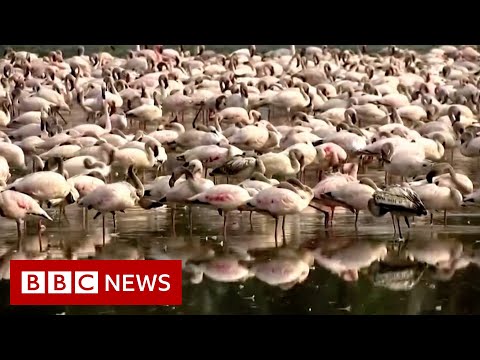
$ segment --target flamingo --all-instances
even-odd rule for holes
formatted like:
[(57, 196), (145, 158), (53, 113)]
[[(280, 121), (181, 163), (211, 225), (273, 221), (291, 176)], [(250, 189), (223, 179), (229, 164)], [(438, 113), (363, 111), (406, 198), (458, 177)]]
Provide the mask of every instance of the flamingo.
[(356, 182), (357, 178), (358, 164), (346, 164), (342, 166), (346, 171), (350, 166), (350, 170), (348, 173), (338, 172), (333, 173), (326, 176), (314, 186), (313, 190), (314, 194), (314, 198), (312, 201), (311, 206), (325, 214), (325, 228), (329, 225), (333, 224), (334, 211), (338, 204), (337, 202), (329, 200), (322, 196), (322, 194), (330, 192), (340, 187), (349, 182)]
[(225, 164), (225, 162), (231, 159), (235, 156), (238, 156), (243, 154), (242, 150), (232, 145), (223, 146), (213, 145), (201, 145), (189, 150), (188, 150), (177, 156), (177, 161), (184, 161), (188, 162), (192, 160), (197, 159), (201, 161), (206, 171), (210, 168), (216, 168), (221, 166)]
[(330, 200), (337, 202), (339, 206), (345, 207), (355, 213), (355, 228), (357, 228), (359, 211), (369, 209), (368, 204), (373, 195), (377, 189), (376, 185), (370, 178), (363, 178), (358, 182), (348, 182), (332, 191), (320, 195), (323, 199)]
[(161, 122), (163, 118), (163, 112), (161, 106), (152, 105), (148, 104), (144, 104), (134, 109), (130, 110), (126, 113), (127, 118), (132, 118), (140, 120), (138, 121), (143, 121), (143, 129), (146, 130), (147, 123)]
[(11, 143), (7, 136), (4, 143), (0, 141), (0, 156), (4, 157), (7, 160), (9, 167), (18, 169), (24, 171), (26, 170), (25, 155), (21, 147)]
[(424, 204), (425, 208), (430, 212), (430, 224), (433, 225), (433, 211), (444, 210), (444, 225), (447, 226), (447, 210), (454, 210), (459, 208), (464, 200), (461, 192), (455, 188), (450, 186), (442, 186), (432, 183), (433, 179), (431, 175), (427, 177), (427, 184), (420, 184), (410, 183), (410, 185), (418, 195)]
[(14, 190), (5, 190), (0, 193), (0, 216), (10, 219), (14, 219), (17, 224), (17, 230), (19, 238), (22, 235), (21, 224), (24, 219), (29, 215), (33, 215), (41, 217), (53, 222), (51, 217), (43, 210), (35, 199), (28, 195)]
[(60, 158), (53, 158), (58, 167), (57, 172), (53, 171), (42, 171), (31, 173), (22, 178), (18, 179), (14, 182), (7, 186), (7, 189), (13, 190), (24, 193), (39, 201), (46, 201), (58, 199), (65, 199), (68, 204), (71, 204), (75, 202), (74, 194), (72, 194), (72, 189), (70, 185), (66, 180), (63, 165), (63, 160)]
[(220, 185), (215, 185), (200, 193), (188, 199), (189, 202), (213, 206), (218, 209), (220, 215), (223, 215), (224, 219), (223, 228), (223, 235), (226, 240), (226, 231), (227, 217), (229, 212), (236, 210), (247, 202), (251, 197), (246, 189), (237, 185), (227, 184), (218, 184)]
[(93, 209), (97, 211), (94, 220), (101, 214), (103, 219), (103, 232), (105, 235), (105, 212), (113, 213), (114, 229), (116, 226), (115, 216), (116, 212), (123, 212), (127, 209), (135, 206), (144, 194), (144, 189), (143, 185), (135, 173), (133, 166), (129, 166), (127, 173), (127, 180), (131, 181), (134, 185), (126, 181), (102, 185), (97, 187), (79, 200), (78, 205), (86, 208), (89, 210)]
[(96, 124), (84, 124), (78, 125), (70, 129), (65, 133), (68, 135), (72, 135), (81, 136), (87, 134), (92, 134), (98, 137), (100, 137), (105, 134), (109, 133), (112, 129), (112, 124), (108, 107), (108, 103), (104, 98), (102, 104), (103, 108), (103, 112), (106, 117), (105, 123), (105, 127), (102, 127)]
[(295, 179), (290, 179), (286, 182), (282, 182), (276, 186), (272, 186), (260, 191), (247, 202), (246, 205), (255, 209), (255, 211), (268, 214), (275, 218), (275, 242), (277, 239), (278, 217), (283, 215), (282, 226), (282, 231), (284, 234), (285, 228), (285, 216), (291, 214), (298, 214), (307, 208), (314, 195), (313, 190), (307, 186), (304, 185)]
[[(419, 147), (414, 143), (407, 143), (395, 148), (389, 141), (383, 145), (381, 150), (384, 163), (385, 173), (391, 175), (401, 176), (402, 178), (415, 176), (427, 173), (432, 169), (434, 163), (430, 160), (425, 159), (425, 153), (423, 147)], [(386, 179), (388, 179), (387, 175), (386, 175)]]
[[(175, 205), (178, 204), (186, 204), (193, 196), (206, 191), (210, 188), (214, 186), (214, 183), (210, 180), (202, 178), (201, 176), (203, 169), (202, 163), (198, 160), (193, 160), (186, 163), (182, 166), (175, 169), (172, 175), (169, 179), (168, 183), (170, 187), (162, 198), (158, 202), (159, 205), (166, 203)], [(192, 228), (192, 216), (190, 203), (188, 203), (189, 209), (190, 231)], [(181, 175), (185, 175), (185, 181), (177, 181)], [(172, 225), (174, 225), (174, 214), (172, 211)], [(156, 207), (157, 205), (152, 204), (148, 207)]]
[(299, 149), (295, 148), (290, 148), (288, 153), (284, 152), (280, 153), (269, 153), (261, 155), (259, 159), (263, 164), (265, 168), (265, 172), (264, 173), (267, 178), (271, 178), (274, 176), (279, 176), (285, 178), (291, 177), (296, 175), (301, 170), (305, 163), (304, 160), (304, 155)]
[(466, 175), (462, 174), (456, 172), (452, 166), (448, 163), (438, 163), (433, 166), (431, 171), (426, 175), (426, 180), (416, 181), (415, 180), (414, 184), (422, 184), (431, 183), (435, 184), (439, 186), (447, 187), (451, 187), (456, 189), (460, 191), (463, 195), (467, 195), (473, 192), (474, 188), (473, 183), (470, 178)]

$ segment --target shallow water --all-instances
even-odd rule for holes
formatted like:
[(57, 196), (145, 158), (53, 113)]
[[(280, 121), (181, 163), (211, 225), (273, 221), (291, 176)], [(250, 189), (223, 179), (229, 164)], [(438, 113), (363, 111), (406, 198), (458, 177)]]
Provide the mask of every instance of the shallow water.
[[(175, 232), (171, 223), (172, 208), (168, 207), (147, 211), (137, 208), (131, 209), (117, 215), (117, 226), (114, 231), (111, 215), (106, 217), (107, 229), (103, 236), (101, 217), (93, 221), (93, 212), (88, 213), (88, 222), (84, 223), (81, 210), (75, 205), (67, 206), (67, 220), (44, 223), (47, 227), (42, 236), (42, 251), (40, 251), (35, 220), (28, 221), (27, 234), (20, 243), (17, 238), (15, 222), (0, 218), (0, 253), (2, 257), (1, 272), (8, 271), (8, 260), (22, 251), (27, 257), (50, 259), (146, 259), (163, 258), (190, 259), (196, 266), (186, 268), (183, 279), (183, 304), (179, 306), (138, 306), (30, 307), (14, 308), (9, 305), (9, 281), (0, 281), (0, 312), (68, 314), (475, 314), (480, 313), (480, 249), (476, 249), (480, 236), (480, 212), (476, 209), (468, 208), (448, 214), (448, 226), (443, 226), (443, 213), (435, 214), (435, 225), (430, 227), (428, 217), (415, 219), (411, 229), (401, 224), (406, 242), (401, 244), (395, 242), (390, 217), (375, 218), (365, 213), (360, 213), (358, 231), (353, 227), (354, 215), (341, 210), (336, 210), (334, 228), (326, 230), (323, 225), (323, 215), (310, 208), (300, 215), (287, 217), (284, 238), (281, 234), (277, 245), (274, 238), (274, 219), (255, 213), (250, 228), (249, 213), (232, 213), (229, 218), (227, 239), (223, 239), (222, 231), (223, 219), (216, 210), (203, 207), (193, 207), (193, 228), (189, 228), (188, 213), (185, 208), (177, 208), (175, 219)], [(254, 267), (271, 259), (283, 259), (283, 266), (300, 263), (303, 255), (316, 259), (305, 267), (300, 283), (279, 286), (266, 283), (261, 275), (253, 270), (250, 277), (231, 283), (221, 282), (205, 274), (201, 282), (193, 284), (202, 266), (220, 258), (236, 259), (239, 267)], [(455, 153), (455, 168), (471, 176), (477, 186), (479, 178), (477, 160), (467, 159)], [(366, 175), (376, 179), (382, 178), (382, 172), (372, 169)], [(312, 168), (306, 181), (312, 187), (315, 183), (315, 172)], [(52, 214), (57, 218), (56, 210), (47, 210)]]

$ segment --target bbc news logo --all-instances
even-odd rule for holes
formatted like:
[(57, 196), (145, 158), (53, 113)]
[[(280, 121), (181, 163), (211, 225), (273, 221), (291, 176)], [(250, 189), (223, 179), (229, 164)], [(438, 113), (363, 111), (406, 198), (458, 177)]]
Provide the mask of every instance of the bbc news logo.
[(182, 268), (180, 260), (49, 260), (42, 261), (33, 260), (10, 260), (10, 305), (180, 305), (182, 301)]

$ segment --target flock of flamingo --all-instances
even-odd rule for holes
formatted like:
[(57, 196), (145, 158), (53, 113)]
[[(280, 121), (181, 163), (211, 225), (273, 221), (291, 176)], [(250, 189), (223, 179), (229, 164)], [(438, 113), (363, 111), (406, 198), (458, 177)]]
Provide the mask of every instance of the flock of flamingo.
[[(298, 214), (311, 207), (323, 214), (325, 227), (333, 226), (335, 208), (347, 208), (355, 217), (355, 228), (360, 211), (374, 217), (391, 216), (395, 234), (402, 238), (400, 219), (410, 228), (410, 218), (443, 212), (446, 225), (448, 212), (480, 201), (480, 194), (469, 177), (457, 171), (452, 161), (455, 150), (465, 157), (480, 157), (480, 81), (480, 53), (472, 46), (440, 46), (423, 53), (391, 46), (374, 53), (364, 46), (355, 51), (326, 47), (282, 48), (260, 54), (254, 45), (225, 55), (199, 46), (192, 51), (155, 46), (138, 46), (124, 57), (116, 57), (107, 52), (85, 55), (83, 47), (78, 47), (78, 55), (67, 58), (58, 50), (43, 56), (25, 51), (6, 50), (0, 62), (0, 216), (17, 221), (18, 237), (23, 235), (27, 216), (38, 216), (53, 222), (51, 209), (57, 209), (60, 218), (68, 206), (76, 205), (102, 218), (105, 230), (105, 216), (111, 214), (116, 227), (116, 214), (138, 206), (148, 211), (162, 206), (187, 207), (192, 222), (191, 207), (207, 205), (224, 217), (223, 233), (226, 238), (229, 212), (240, 211), (269, 216), (275, 218), (275, 240), (279, 219), (284, 229), (286, 216)], [(363, 175), (368, 167), (383, 170), (385, 175), (380, 182)], [(316, 183), (307, 185), (306, 172), (314, 170)], [(81, 123), (72, 122), (73, 114), (82, 119)], [(168, 169), (169, 160), (177, 164)]]

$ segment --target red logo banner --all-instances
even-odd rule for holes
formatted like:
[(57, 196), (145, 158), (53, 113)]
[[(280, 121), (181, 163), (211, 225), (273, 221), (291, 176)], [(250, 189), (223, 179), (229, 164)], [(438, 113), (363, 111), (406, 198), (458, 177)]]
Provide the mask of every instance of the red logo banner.
[(182, 301), (182, 266), (180, 260), (49, 260), (42, 261), (33, 260), (10, 260), (10, 305), (180, 305)]

